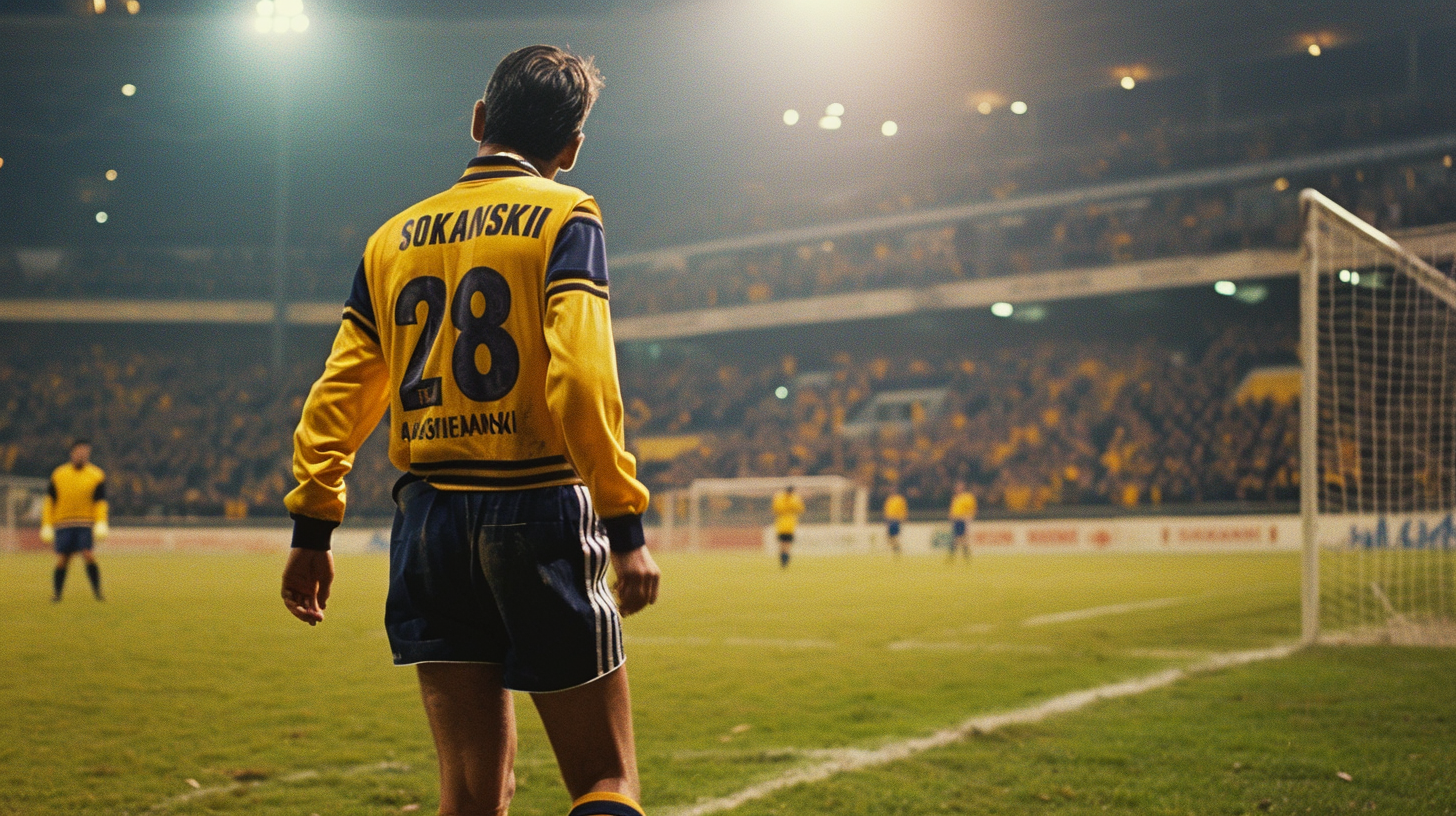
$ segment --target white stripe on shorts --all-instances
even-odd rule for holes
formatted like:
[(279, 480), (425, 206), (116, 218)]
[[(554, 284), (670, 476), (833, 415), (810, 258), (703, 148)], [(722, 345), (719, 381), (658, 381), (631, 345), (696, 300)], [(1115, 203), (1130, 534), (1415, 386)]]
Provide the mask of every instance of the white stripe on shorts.
[(622, 649), (620, 626), (615, 610), (615, 603), (606, 585), (605, 578), (610, 548), (601, 533), (601, 525), (594, 512), (588, 491), (583, 486), (574, 486), (581, 512), (579, 533), (583, 549), (585, 565), (585, 593), (594, 613), (596, 627), (595, 638), (598, 674), (604, 674), (620, 662)]

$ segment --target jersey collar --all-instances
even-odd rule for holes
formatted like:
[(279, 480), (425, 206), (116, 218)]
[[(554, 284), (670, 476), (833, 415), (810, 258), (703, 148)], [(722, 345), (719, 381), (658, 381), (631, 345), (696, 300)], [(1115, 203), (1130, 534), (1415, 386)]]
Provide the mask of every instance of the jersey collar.
[(539, 172), (523, 157), (513, 153), (502, 152), (476, 157), (469, 162), (465, 173), (458, 182), (528, 176), (540, 176)]

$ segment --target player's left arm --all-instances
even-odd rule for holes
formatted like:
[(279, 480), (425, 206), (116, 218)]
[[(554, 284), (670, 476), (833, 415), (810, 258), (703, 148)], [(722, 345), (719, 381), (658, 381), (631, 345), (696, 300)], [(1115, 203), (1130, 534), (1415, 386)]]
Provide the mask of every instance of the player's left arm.
[(93, 535), (96, 540), (104, 540), (109, 534), (109, 505), (106, 496), (106, 484), (104, 474), (94, 488), (92, 499), (93, 515)]
[(601, 227), (593, 213), (581, 213), (561, 229), (547, 269), (546, 307), (543, 324), (550, 354), (546, 386), (548, 407), (567, 445), (569, 459), (587, 487), (599, 516), (603, 519), (617, 579), (616, 587), (622, 612), (628, 615), (655, 601), (661, 574), (646, 549), (641, 517), (648, 507), (649, 492), (636, 477), (636, 460), (625, 448), (624, 417), (609, 311), (604, 242)]

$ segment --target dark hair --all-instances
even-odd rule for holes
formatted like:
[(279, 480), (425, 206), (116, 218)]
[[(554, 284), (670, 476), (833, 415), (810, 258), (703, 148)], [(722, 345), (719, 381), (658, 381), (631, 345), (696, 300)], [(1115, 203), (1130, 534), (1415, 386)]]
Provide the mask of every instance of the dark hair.
[(85, 445), (86, 446), (91, 446), (92, 444), (91, 439), (84, 437), (78, 437), (71, 442), (70, 450), (73, 450), (77, 447)]
[(533, 45), (516, 50), (504, 58), (495, 70), (485, 90), (484, 141), (509, 147), (532, 159), (549, 160), (561, 152), (580, 131), (601, 89), (602, 79), (591, 57), (582, 58), (550, 45)]

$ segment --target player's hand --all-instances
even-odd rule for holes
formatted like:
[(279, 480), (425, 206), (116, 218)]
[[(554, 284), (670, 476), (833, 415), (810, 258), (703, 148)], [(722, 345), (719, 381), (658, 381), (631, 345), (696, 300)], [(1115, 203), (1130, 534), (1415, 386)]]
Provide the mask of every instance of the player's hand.
[(660, 571), (647, 548), (643, 546), (626, 553), (611, 552), (611, 559), (616, 578), (613, 588), (616, 594), (620, 611), (624, 616), (633, 614), (656, 601), (658, 594)]
[(332, 552), (294, 548), (289, 553), (282, 580), (282, 597), (288, 611), (300, 620), (315, 625), (324, 619), (324, 612), (334, 574)]
[(109, 524), (105, 521), (98, 521), (93, 526), (93, 537), (98, 542), (106, 539), (109, 534)]
[(46, 524), (41, 526), (39, 534), (41, 542), (48, 545), (54, 544), (55, 538), (55, 530), (52, 525)]

